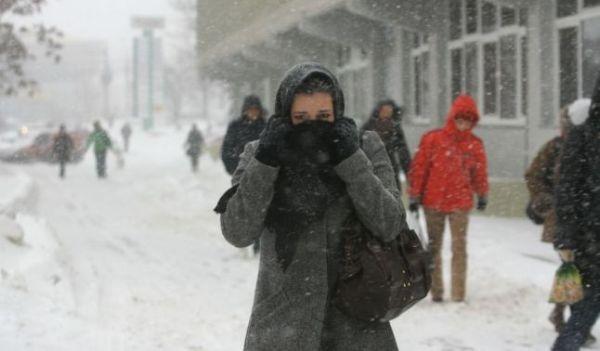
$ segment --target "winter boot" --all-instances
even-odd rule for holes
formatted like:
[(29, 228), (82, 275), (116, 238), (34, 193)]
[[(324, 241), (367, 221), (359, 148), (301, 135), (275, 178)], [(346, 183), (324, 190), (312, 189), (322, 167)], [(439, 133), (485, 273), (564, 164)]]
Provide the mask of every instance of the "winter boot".
[(583, 346), (584, 347), (588, 348), (592, 346), (592, 345), (596, 343), (597, 339), (590, 333), (591, 334), (588, 334), (587, 338)]

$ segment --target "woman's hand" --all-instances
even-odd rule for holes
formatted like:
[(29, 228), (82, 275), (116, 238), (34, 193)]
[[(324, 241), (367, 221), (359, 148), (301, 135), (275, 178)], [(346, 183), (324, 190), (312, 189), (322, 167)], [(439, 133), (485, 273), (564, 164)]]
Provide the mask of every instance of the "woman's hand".
[(358, 132), (355, 122), (351, 118), (343, 117), (335, 120), (333, 128), (330, 147), (331, 157), (331, 161), (333, 165), (337, 165), (357, 152), (360, 146)]
[(275, 117), (271, 117), (261, 135), (256, 153), (255, 158), (262, 163), (272, 167), (277, 167), (281, 166), (281, 152), (285, 147), (286, 137), (291, 130), (291, 124), (283, 119)]

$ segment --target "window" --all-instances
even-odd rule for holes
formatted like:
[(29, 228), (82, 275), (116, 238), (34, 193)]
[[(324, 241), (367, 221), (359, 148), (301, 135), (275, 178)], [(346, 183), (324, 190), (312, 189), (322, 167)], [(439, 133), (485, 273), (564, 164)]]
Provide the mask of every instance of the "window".
[(483, 45), (484, 65), (484, 114), (497, 114), (497, 63), (498, 59), (497, 54), (497, 44), (494, 42)]
[(600, 0), (584, 0), (583, 2), (583, 6), (585, 7), (589, 7), (598, 6), (600, 5)]
[(582, 80), (583, 96), (588, 97), (592, 95), (597, 75), (600, 70), (600, 51), (597, 49), (600, 48), (600, 17), (593, 18), (583, 21), (582, 28)]
[(462, 34), (462, 0), (451, 0), (449, 3), (450, 27), (450, 39), (453, 40), (461, 38)]
[(465, 46), (465, 69), (466, 73), (465, 82), (465, 91), (473, 97), (478, 97), (478, 47), (476, 43), (470, 43)]
[(528, 51), (528, 37), (522, 37), (521, 40), (521, 113), (526, 116), (528, 112)]
[(527, 27), (528, 25), (528, 9), (524, 7), (519, 9), (519, 25), (523, 27)]
[(463, 76), (462, 67), (462, 49), (458, 48), (460, 49), (455, 49), (451, 50), (451, 83), (452, 101), (456, 98), (461, 94), (462, 90), (462, 80)]
[(560, 84), (560, 105), (565, 106), (575, 100), (578, 96), (578, 31), (576, 27), (571, 27), (559, 30), (559, 68), (560, 76), (559, 80)]
[(421, 60), (419, 56), (418, 56), (413, 59), (414, 81), (414, 112), (416, 116), (422, 116), (422, 111), (421, 107), (422, 103), (421, 98), (422, 85), (421, 66)]
[(573, 15), (577, 13), (578, 5), (578, 0), (556, 0), (556, 16), (559, 18), (565, 17)]
[(506, 7), (502, 7), (501, 12), (501, 25), (504, 26), (509, 26), (514, 25), (516, 24), (517, 16), (516, 10), (514, 8)]
[(412, 80), (413, 88), (411, 89), (412, 99), (412, 110), (415, 116), (425, 118), (429, 117), (430, 87), (430, 58), (429, 47), (427, 43), (427, 37), (421, 34), (409, 33), (408, 35), (412, 36), (412, 42), (418, 42), (419, 46), (415, 48), (411, 51), (412, 63)]
[(465, 10), (466, 16), (466, 34), (472, 34), (478, 32), (478, 0), (466, 0), (466, 12)]
[(516, 98), (517, 94), (517, 46), (516, 35), (508, 35), (500, 38), (500, 114), (502, 118), (509, 119), (515, 119), (517, 116), (517, 102)]
[(487, 2), (483, 2), (482, 7), (482, 29), (483, 33), (487, 33), (491, 32), (495, 30), (497, 25), (497, 8), (495, 4)]

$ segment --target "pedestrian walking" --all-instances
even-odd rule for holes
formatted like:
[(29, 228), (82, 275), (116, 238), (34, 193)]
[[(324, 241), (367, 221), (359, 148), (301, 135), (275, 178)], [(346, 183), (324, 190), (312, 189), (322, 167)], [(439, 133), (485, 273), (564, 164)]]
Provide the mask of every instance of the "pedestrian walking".
[(574, 114), (572, 121), (575, 125), (569, 132), (564, 142), (560, 165), (557, 188), (555, 194), (557, 221), (556, 235), (554, 244), (564, 262), (573, 262), (580, 271), (584, 289), (584, 295), (582, 300), (570, 306), (571, 314), (553, 346), (552, 351), (566, 351), (579, 350), (585, 343), (600, 313), (600, 197), (598, 191), (600, 187), (600, 140), (597, 136), (600, 132), (600, 76), (599, 74), (592, 96), (589, 114)]
[[(221, 155), (227, 172), (232, 176), (237, 167), (242, 153), (246, 144), (259, 138), (266, 125), (265, 118), (265, 110), (262, 105), (260, 98), (254, 95), (250, 95), (245, 97), (242, 107), (241, 116), (229, 124), (222, 146)], [(260, 243), (258, 238), (252, 248), (252, 252), (247, 255), (257, 255), (260, 250)]]
[(74, 142), (71, 136), (67, 133), (65, 125), (61, 125), (58, 133), (54, 138), (52, 147), (52, 151), (53, 159), (59, 163), (59, 178), (65, 178), (66, 174), (66, 164), (71, 160), (71, 156), (74, 150)]
[(291, 69), (284, 78), (277, 93), (275, 111), (260, 139), (247, 145), (232, 179), (233, 188), (224, 195), (216, 209), (220, 212), (223, 235), (233, 246), (242, 247), (250, 245), (260, 236), (262, 249), (258, 279), (252, 312), (244, 347), (244, 351), (283, 350), (289, 351), (312, 350), (343, 351), (374, 350), (389, 351), (398, 350), (389, 322), (363, 322), (344, 315), (331, 302), (343, 248), (341, 233), (344, 222), (351, 216), (357, 216), (374, 235), (385, 241), (390, 241), (406, 228), (405, 215), (393, 170), (383, 143), (375, 132), (366, 132), (360, 141), (358, 130), (353, 120), (344, 117), (344, 99), (337, 80), (331, 72), (317, 64), (300, 64)]
[(132, 129), (130, 124), (129, 123), (125, 123), (121, 129), (121, 134), (123, 139), (124, 151), (124, 152), (128, 152), (129, 148), (130, 138), (132, 134)]
[(228, 127), (222, 144), (221, 155), (226, 171), (232, 176), (238, 164), (242, 153), (246, 144), (250, 142), (258, 139), (265, 126), (265, 111), (262, 105), (260, 98), (254, 95), (249, 95), (244, 100), (240, 117), (231, 122)]
[(195, 173), (198, 169), (199, 158), (201, 154), (204, 141), (202, 133), (198, 129), (196, 124), (193, 124), (191, 129), (188, 135), (184, 146), (186, 150), (186, 154), (190, 157), (192, 170)]
[(487, 206), (488, 188), (487, 163), (483, 141), (472, 132), (479, 120), (479, 113), (475, 102), (470, 96), (461, 95), (454, 102), (448, 115), (445, 127), (429, 132), (422, 137), (418, 150), (412, 163), (409, 175), (410, 211), (418, 211), (420, 205), (424, 207), (431, 251), (434, 257), (433, 285), (431, 290), (433, 301), (442, 302), (444, 297), (444, 288), (442, 270), (442, 245), (446, 219), (449, 221), (452, 238), (452, 282), (451, 299), (456, 302), (464, 301), (466, 294), (467, 264), (467, 232), (470, 212), (474, 205), (473, 196), (478, 195), (477, 209), (483, 211)]
[(108, 150), (112, 148), (112, 142), (108, 134), (102, 127), (99, 121), (95, 121), (94, 124), (94, 130), (89, 136), (87, 140), (87, 149), (93, 144), (94, 148), (94, 152), (96, 160), (96, 168), (97, 174), (99, 178), (104, 178), (107, 176), (106, 171), (106, 158)]
[(403, 112), (402, 108), (397, 105), (395, 101), (391, 99), (387, 99), (378, 103), (373, 110), (370, 117), (365, 123), (361, 129), (361, 134), (367, 131), (375, 131), (383, 141), (391, 161), (398, 180), (401, 170), (406, 176), (410, 169), (411, 154), (407, 144), (404, 132), (401, 124)]

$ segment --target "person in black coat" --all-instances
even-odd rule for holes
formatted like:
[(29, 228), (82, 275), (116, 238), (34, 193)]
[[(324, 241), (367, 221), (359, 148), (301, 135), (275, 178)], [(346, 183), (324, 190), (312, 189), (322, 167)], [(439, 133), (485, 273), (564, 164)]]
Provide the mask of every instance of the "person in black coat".
[(66, 174), (66, 163), (70, 161), (72, 153), (74, 149), (74, 144), (73, 140), (66, 131), (66, 127), (63, 125), (61, 125), (58, 133), (55, 137), (53, 143), (52, 150), (53, 158), (59, 163), (60, 167), (59, 174), (60, 178), (64, 178)]
[(600, 314), (600, 137), (600, 74), (592, 95), (592, 100), (587, 120), (572, 129), (566, 138), (560, 163), (559, 178), (555, 196), (558, 223), (554, 244), (564, 262), (574, 262), (581, 272), (584, 289), (584, 296), (583, 300), (571, 306), (571, 315), (554, 344), (552, 351), (578, 350), (585, 343), (592, 328)]
[(196, 124), (193, 124), (185, 143), (186, 153), (190, 157), (191, 161), (192, 171), (197, 173), (198, 165), (198, 161), (201, 154), (203, 143), (204, 145), (204, 139), (201, 133), (198, 129)]
[(259, 139), (260, 135), (265, 127), (265, 111), (259, 98), (253, 95), (250, 95), (245, 98), (242, 109), (241, 116), (237, 119), (231, 122), (227, 130), (222, 146), (221, 155), (226, 171), (232, 176), (237, 167), (242, 153), (246, 144), (252, 141)]
[(361, 129), (362, 134), (366, 131), (373, 131), (377, 132), (384, 143), (397, 178), (401, 170), (407, 175), (410, 168), (411, 156), (401, 124), (403, 111), (401, 107), (399, 107), (393, 99), (387, 99), (379, 102), (374, 108), (370, 117)]

